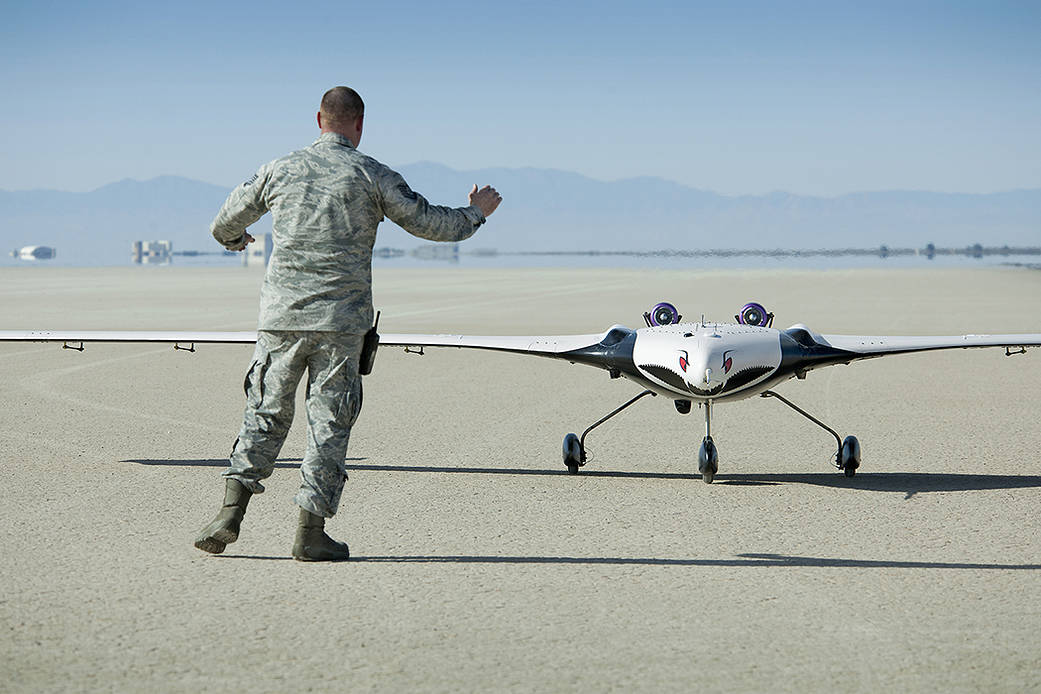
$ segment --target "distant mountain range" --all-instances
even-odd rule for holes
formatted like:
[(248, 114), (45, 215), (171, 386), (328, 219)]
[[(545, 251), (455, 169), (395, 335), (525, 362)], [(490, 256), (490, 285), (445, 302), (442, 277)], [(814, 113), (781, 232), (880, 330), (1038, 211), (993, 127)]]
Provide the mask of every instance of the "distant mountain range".
[[(954, 194), (907, 191), (865, 192), (826, 198), (777, 193), (754, 196), (725, 196), (648, 176), (606, 183), (569, 172), (531, 168), (458, 171), (426, 161), (398, 168), (412, 186), (436, 204), (463, 205), (471, 184), (493, 184), (505, 197), (501, 209), (466, 247), (518, 251), (619, 251), (778, 248), (804, 249), (889, 246), (900, 247), (992, 245), (1041, 246), (1041, 189), (985, 194)], [(0, 192), (0, 252), (28, 245), (55, 246), (62, 261), (78, 264), (122, 264), (128, 261), (133, 240), (171, 239), (175, 250), (219, 250), (208, 234), (208, 226), (230, 189), (172, 175), (144, 181), (124, 180), (83, 194), (47, 190)], [(381, 226), (377, 246), (411, 248), (423, 243), (388, 222)], [(254, 227), (260, 233), (271, 230), (269, 216)]]

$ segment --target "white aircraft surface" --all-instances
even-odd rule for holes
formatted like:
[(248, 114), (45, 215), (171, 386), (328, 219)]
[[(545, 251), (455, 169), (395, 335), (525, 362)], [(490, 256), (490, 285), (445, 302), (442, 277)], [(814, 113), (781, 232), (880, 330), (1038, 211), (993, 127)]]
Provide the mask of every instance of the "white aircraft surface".
[[(799, 323), (783, 331), (772, 327), (773, 317), (760, 303), (747, 303), (732, 323), (683, 322), (675, 307), (663, 301), (643, 315), (648, 326), (633, 330), (617, 324), (600, 334), (549, 336), (494, 336), (381, 334), (379, 345), (404, 347), (407, 352), (422, 354), (426, 347), (450, 347), (494, 350), (561, 359), (607, 370), (611, 378), (627, 378), (645, 388), (642, 392), (577, 435), (569, 432), (563, 440), (563, 462), (572, 475), (586, 462), (585, 440), (587, 433), (648, 394), (672, 399), (678, 412), (688, 414), (695, 402), (705, 410), (706, 433), (699, 451), (699, 472), (709, 484), (718, 470), (718, 452), (710, 432), (714, 404), (758, 396), (776, 398), (834, 435), (837, 446), (835, 466), (852, 478), (861, 463), (861, 447), (855, 435), (841, 439), (834, 430), (770, 389), (791, 378), (804, 379), (809, 370), (895, 354), (946, 349), (1000, 347), (1009, 356), (1026, 352), (1026, 348), (1041, 346), (1041, 334), (934, 336), (861, 336), (820, 334)], [(0, 331), (0, 341), (61, 342), (63, 348), (81, 350), (87, 342), (150, 342), (173, 343), (175, 349), (193, 351), (196, 343), (255, 343), (256, 332), (220, 332)]]

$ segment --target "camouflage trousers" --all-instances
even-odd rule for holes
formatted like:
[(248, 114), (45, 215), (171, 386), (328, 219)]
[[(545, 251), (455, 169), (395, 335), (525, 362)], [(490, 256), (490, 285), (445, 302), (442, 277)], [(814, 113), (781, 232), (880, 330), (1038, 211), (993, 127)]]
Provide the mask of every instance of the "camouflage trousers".
[(259, 331), (253, 360), (245, 379), (246, 405), (242, 427), (230, 454), (230, 466), (224, 477), (238, 480), (255, 494), (265, 491), (261, 481), (271, 475), (293, 419), (296, 389), (303, 375), (307, 373), (306, 408), (308, 433), (306, 450), (300, 470), (301, 482), (294, 501), (303, 509), (324, 517), (332, 517), (337, 511), (346, 475), (345, 458), (351, 429), (359, 414), (362, 402), (362, 389), (358, 366), (363, 337), (355, 334), (312, 331)]

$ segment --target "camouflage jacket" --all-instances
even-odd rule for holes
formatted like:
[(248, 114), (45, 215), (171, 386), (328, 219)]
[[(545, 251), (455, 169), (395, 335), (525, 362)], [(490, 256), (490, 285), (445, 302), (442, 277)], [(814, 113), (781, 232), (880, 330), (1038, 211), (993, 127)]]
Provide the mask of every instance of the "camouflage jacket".
[(230, 250), (241, 247), (246, 228), (270, 209), (273, 216), (273, 250), (262, 289), (258, 328), (264, 330), (338, 331), (359, 334), (369, 329), (373, 318), (371, 290), (371, 258), (378, 224), (387, 217), (418, 238), (450, 242), (468, 239), (486, 219), (476, 206), (453, 208), (432, 205), (409, 187), (400, 175), (374, 159), (358, 152), (348, 138), (335, 133), (323, 133), (312, 145), (262, 166), (252, 178), (233, 190), (211, 225), (212, 236)]

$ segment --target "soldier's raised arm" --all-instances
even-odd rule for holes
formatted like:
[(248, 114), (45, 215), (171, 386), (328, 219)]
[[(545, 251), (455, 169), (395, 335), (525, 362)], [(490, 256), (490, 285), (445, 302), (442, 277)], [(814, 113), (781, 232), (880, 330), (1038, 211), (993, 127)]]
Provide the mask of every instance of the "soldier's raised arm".
[(487, 186), (478, 191), (475, 185), (470, 194), (470, 206), (455, 208), (430, 204), (423, 196), (413, 191), (401, 176), (389, 168), (383, 167), (375, 181), (378, 188), (384, 215), (413, 235), (427, 240), (453, 242), (469, 238), (502, 201), (495, 190)]
[(487, 185), (480, 189), (475, 183), (468, 195), (470, 204), (479, 208), (486, 218), (490, 216), (502, 201), (501, 195), (492, 187)]
[(248, 180), (233, 190), (211, 224), (211, 232), (214, 238), (226, 248), (235, 251), (243, 250), (247, 244), (255, 240), (246, 232), (246, 228), (262, 217), (268, 210), (263, 194), (267, 176), (266, 166)]

